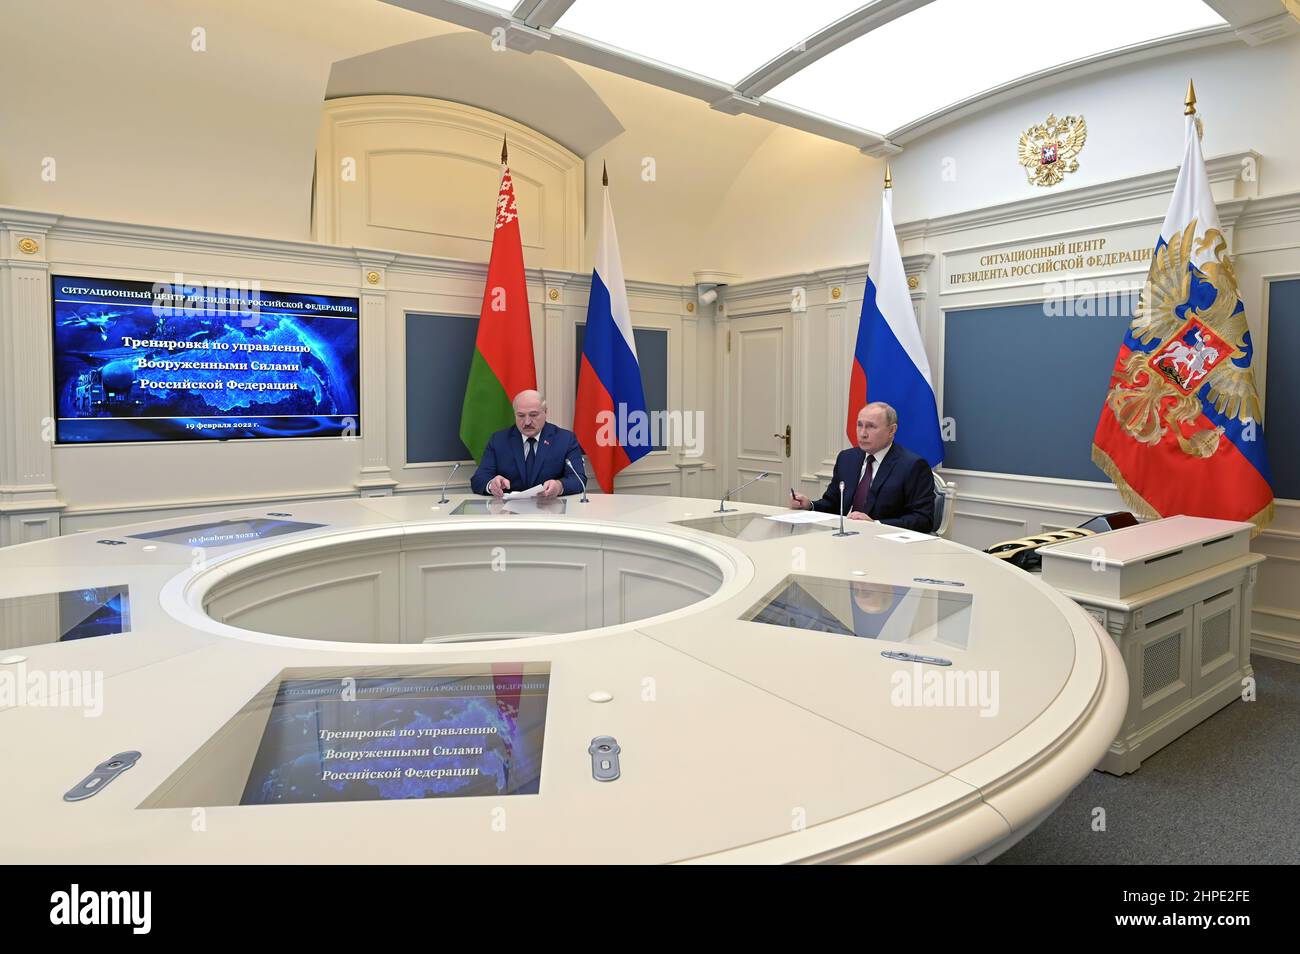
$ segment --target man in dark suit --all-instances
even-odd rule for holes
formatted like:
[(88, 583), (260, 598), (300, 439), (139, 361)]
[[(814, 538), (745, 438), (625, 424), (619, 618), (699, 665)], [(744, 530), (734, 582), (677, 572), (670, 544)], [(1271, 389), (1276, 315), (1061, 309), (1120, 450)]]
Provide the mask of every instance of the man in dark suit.
[(540, 497), (553, 498), (565, 494), (579, 493), (586, 478), (582, 450), (574, 433), (546, 422), (546, 402), (537, 390), (524, 390), (513, 401), (516, 424), (492, 435), (486, 446), (479, 466), (471, 478), (470, 485), (474, 493), (502, 497), (506, 492), (526, 490), (541, 484)]
[(837, 458), (832, 478), (823, 497), (815, 501), (796, 493), (791, 500), (791, 508), (840, 514), (840, 483), (844, 482), (843, 505), (850, 519), (873, 520), (884, 524), (927, 533), (933, 531), (935, 490), (932, 473), (926, 460), (893, 441), (897, 428), (897, 415), (894, 408), (882, 402), (873, 402), (860, 409), (856, 423), (859, 446), (842, 451)]

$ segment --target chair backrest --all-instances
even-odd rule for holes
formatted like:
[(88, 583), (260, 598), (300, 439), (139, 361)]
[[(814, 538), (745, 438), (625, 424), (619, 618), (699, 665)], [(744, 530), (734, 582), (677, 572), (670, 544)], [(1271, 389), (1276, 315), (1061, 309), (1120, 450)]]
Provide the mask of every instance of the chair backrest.
[(934, 480), (935, 504), (935, 526), (933, 533), (938, 536), (946, 538), (951, 528), (955, 506), (956, 486), (955, 482), (947, 482), (936, 473), (932, 472)]

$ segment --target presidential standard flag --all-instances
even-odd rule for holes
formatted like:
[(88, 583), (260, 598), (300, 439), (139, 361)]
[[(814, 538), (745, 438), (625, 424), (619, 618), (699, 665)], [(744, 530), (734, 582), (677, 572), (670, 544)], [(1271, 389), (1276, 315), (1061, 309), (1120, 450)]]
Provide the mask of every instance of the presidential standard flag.
[(602, 229), (592, 277), (574, 417), (574, 430), (602, 490), (613, 493), (615, 475), (651, 450), (645, 401), (608, 186), (608, 174), (603, 174), (603, 208)]
[(1156, 243), (1147, 281), (1112, 372), (1109, 392), (1094, 436), (1092, 459), (1118, 487), (1127, 507), (1146, 520), (1179, 514), (1254, 522), (1261, 529), (1273, 519), (1273, 500), (1260, 409), (1251, 367), (1253, 347), (1237, 282), (1206, 174), (1192, 88), (1189, 84), (1185, 122), (1185, 151), (1170, 206)]
[(930, 371), (908, 290), (906, 277), (892, 219), (892, 184), (887, 167), (881, 210), (872, 251), (850, 378), (846, 430), (850, 444), (857, 446), (856, 419), (863, 405), (880, 400), (894, 407), (899, 417), (895, 440), (936, 466), (943, 460), (943, 443)]
[(520, 391), (537, 388), (526, 279), (514, 189), (503, 141), (501, 178), (487, 279), (460, 424), (460, 437), (476, 461), (480, 461), (491, 434), (514, 423), (512, 400)]

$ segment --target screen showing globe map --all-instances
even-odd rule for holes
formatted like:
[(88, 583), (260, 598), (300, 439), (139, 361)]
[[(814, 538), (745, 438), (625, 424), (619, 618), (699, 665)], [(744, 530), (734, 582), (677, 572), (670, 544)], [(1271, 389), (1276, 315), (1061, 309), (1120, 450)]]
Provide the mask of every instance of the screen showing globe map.
[(51, 276), (56, 442), (61, 444), (359, 436), (359, 299), (263, 290), (257, 281), (199, 284), (177, 274), (172, 281), (152, 283), (131, 280)]

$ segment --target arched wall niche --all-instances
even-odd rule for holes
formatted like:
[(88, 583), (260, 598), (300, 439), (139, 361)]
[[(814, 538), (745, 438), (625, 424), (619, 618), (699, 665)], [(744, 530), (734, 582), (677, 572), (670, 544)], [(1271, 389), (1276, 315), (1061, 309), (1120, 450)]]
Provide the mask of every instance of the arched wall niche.
[(548, 137), (512, 119), (472, 106), (424, 97), (367, 95), (327, 100), (324, 106), (317, 148), (313, 235), (316, 241), (481, 262), (489, 258), (500, 170), (499, 159), (503, 135), (508, 140), (510, 164), (518, 202), (525, 260), (528, 267), (580, 270), (584, 227), (584, 164), (582, 158)]

